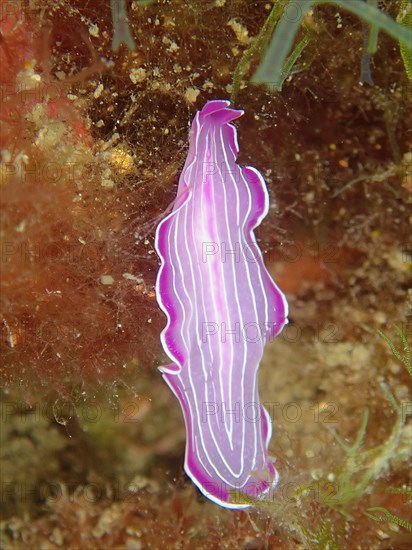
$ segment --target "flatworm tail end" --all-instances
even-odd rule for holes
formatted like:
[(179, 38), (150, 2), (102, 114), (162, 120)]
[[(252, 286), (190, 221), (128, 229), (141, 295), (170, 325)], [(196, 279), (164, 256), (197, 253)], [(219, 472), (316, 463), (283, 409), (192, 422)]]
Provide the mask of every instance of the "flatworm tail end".
[[(198, 441), (196, 421), (191, 413), (188, 394), (179, 375), (173, 372), (173, 365), (160, 368), (164, 379), (180, 403), (184, 417), (187, 436), (184, 467), (185, 471), (204, 496), (223, 507), (231, 509), (243, 509), (251, 506), (250, 500), (259, 500), (279, 483), (279, 475), (272, 461), (268, 458), (266, 464), (260, 472), (250, 472), (247, 482), (241, 485), (229, 484), (222, 479), (213, 472), (213, 466), (203, 464), (198, 455)], [(264, 406), (260, 405), (262, 416), (262, 439), (268, 447), (272, 430), (270, 417)]]

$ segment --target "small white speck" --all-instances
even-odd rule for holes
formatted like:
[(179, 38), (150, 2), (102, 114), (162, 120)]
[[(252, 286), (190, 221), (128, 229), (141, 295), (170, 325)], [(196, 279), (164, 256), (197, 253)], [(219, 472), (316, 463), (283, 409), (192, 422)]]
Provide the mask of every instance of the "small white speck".
[(130, 280), (134, 281), (139, 284), (142, 284), (144, 281), (142, 277), (140, 277), (133, 275), (129, 273), (123, 273), (122, 275), (126, 280)]
[(93, 95), (95, 99), (99, 98), (102, 92), (104, 87), (102, 83), (100, 83), (95, 90)]
[(94, 37), (98, 37), (99, 35), (99, 27), (95, 24), (90, 24), (89, 29), (89, 34)]
[(146, 78), (147, 77), (147, 73), (145, 69), (143, 68), (134, 68), (130, 70), (129, 76), (130, 80), (135, 84), (141, 82), (143, 82)]
[(101, 283), (104, 285), (112, 285), (114, 282), (114, 278), (110, 275), (102, 275), (100, 278)]
[(187, 102), (190, 103), (194, 103), (200, 93), (200, 90), (192, 87), (190, 87), (186, 89), (184, 96)]
[(24, 220), (19, 223), (20, 224), (16, 227), (16, 231), (19, 233), (23, 233), (25, 230), (26, 224), (26, 220)]

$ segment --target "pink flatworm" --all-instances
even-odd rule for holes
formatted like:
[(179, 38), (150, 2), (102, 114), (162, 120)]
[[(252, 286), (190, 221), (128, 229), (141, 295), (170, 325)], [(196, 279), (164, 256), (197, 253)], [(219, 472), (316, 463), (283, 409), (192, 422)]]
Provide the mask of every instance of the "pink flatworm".
[(177, 197), (172, 211), (157, 227), (155, 246), (161, 261), (156, 287), (158, 302), (167, 317), (167, 324), (161, 335), (162, 345), (173, 363), (160, 369), (166, 382), (179, 400), (185, 420), (187, 435), (185, 471), (204, 494), (213, 501), (227, 508), (241, 508), (249, 506), (237, 498), (241, 492), (252, 498), (259, 498), (278, 482), (278, 474), (268, 455), (268, 447), (271, 436), (271, 421), (266, 409), (259, 402), (257, 375), (265, 344), (280, 332), (287, 321), (287, 301), (267, 271), (254, 235), (254, 229), (267, 214), (269, 201), (266, 185), (260, 173), (252, 167), (241, 167), (236, 162), (238, 151), (236, 128), (229, 122), (242, 115), (243, 111), (229, 108), (229, 100), (209, 100), (192, 123), (189, 151), (179, 182)]

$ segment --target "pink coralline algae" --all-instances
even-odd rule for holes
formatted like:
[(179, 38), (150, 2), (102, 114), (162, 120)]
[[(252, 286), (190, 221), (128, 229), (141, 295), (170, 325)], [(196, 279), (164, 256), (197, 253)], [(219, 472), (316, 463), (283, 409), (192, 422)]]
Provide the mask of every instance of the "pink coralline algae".
[(159, 224), (156, 234), (156, 248), (161, 260), (157, 281), (157, 299), (167, 318), (167, 324), (161, 335), (162, 344), (172, 363), (160, 369), (165, 380), (180, 402), (186, 423), (187, 437), (185, 471), (205, 496), (224, 507), (233, 508), (248, 507), (247, 499), (239, 497), (242, 493), (253, 499), (261, 497), (278, 483), (278, 474), (267, 453), (271, 435), (271, 419), (259, 400), (257, 375), (265, 344), (280, 332), (287, 321), (288, 306), (285, 297), (266, 270), (253, 232), (268, 212), (269, 198), (263, 177), (256, 169), (237, 165), (238, 146), (236, 129), (230, 122), (242, 115), (243, 111), (231, 109), (227, 100), (208, 101), (196, 115), (192, 125), (188, 156), (180, 177), (177, 195), (172, 212)]

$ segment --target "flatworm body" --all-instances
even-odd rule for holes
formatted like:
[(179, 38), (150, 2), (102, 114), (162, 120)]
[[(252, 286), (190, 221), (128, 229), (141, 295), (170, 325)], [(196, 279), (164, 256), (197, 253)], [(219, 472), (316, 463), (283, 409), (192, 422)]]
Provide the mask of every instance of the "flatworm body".
[(265, 344), (280, 332), (287, 321), (287, 301), (265, 268), (253, 231), (267, 214), (269, 202), (266, 186), (261, 174), (255, 168), (239, 166), (236, 162), (238, 151), (236, 128), (229, 122), (242, 115), (244, 111), (229, 109), (229, 101), (215, 100), (208, 102), (193, 120), (188, 156), (180, 177), (177, 196), (172, 212), (159, 224), (156, 234), (156, 248), (161, 260), (156, 287), (158, 303), (167, 316), (167, 324), (161, 335), (162, 345), (173, 363), (161, 368), (164, 378), (180, 402), (184, 416), (187, 433), (185, 471), (204, 494), (216, 503), (229, 508), (241, 508), (249, 506), (235, 497), (242, 493), (257, 499), (277, 483), (278, 474), (268, 455), (268, 447), (271, 436), (271, 419), (259, 400), (257, 375)]

